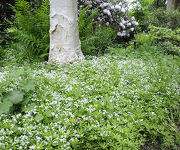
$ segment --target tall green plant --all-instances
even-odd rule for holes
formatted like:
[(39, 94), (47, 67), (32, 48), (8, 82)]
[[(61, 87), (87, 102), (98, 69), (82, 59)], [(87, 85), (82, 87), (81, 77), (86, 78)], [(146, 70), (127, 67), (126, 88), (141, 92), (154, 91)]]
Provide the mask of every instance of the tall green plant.
[(115, 29), (114, 31), (112, 28), (108, 27), (102, 27), (100, 28), (96, 28), (94, 32), (87, 37), (86, 39), (82, 40), (82, 49), (84, 54), (87, 55), (93, 55), (104, 54), (106, 50), (109, 46), (112, 46), (114, 41), (116, 37)]
[(98, 13), (98, 9), (95, 10), (88, 16), (86, 12), (89, 6), (86, 7), (80, 11), (79, 16), (79, 32), (81, 40), (87, 37), (88, 35), (92, 33), (93, 27), (93, 25), (97, 22), (93, 21), (94, 16)]
[(13, 53), (14, 53), (18, 60), (29, 59), (29, 60), (37, 58), (42, 60), (46, 59), (48, 55), (49, 45), (49, 28), (50, 24), (49, 17), (49, 0), (44, 0), (40, 6), (38, 7), (33, 7), (25, 0), (17, 0), (13, 9), (16, 14), (15, 19), (14, 25), (12, 28), (8, 29), (8, 32), (13, 35), (14, 39), (14, 42), (12, 43)]

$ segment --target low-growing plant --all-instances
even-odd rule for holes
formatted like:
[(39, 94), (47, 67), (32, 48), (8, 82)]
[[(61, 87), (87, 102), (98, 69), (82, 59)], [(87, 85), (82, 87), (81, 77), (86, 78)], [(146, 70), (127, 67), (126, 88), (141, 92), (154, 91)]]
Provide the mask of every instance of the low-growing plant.
[[(24, 108), (22, 113), (0, 114), (0, 149), (20, 149), (57, 149), (61, 150), (72, 149), (76, 150), (85, 149), (137, 150), (146, 149), (178, 149), (179, 147), (179, 110), (180, 103), (179, 98), (179, 87), (180, 83), (179, 72), (179, 58), (166, 55), (157, 51), (157, 47), (145, 44), (141, 46), (135, 51), (131, 45), (125, 49), (123, 48), (111, 48), (116, 50), (120, 54), (111, 55), (107, 54), (102, 57), (92, 57), (90, 59), (64, 66), (60, 68), (43, 63), (32, 66), (31, 72), (28, 76), (28, 79), (33, 79), (39, 83), (34, 90), (29, 102)], [(0, 91), (12, 92), (18, 89), (21, 78), (17, 78), (6, 86), (9, 69), (13, 72), (15, 68), (7, 68), (0, 68), (0, 82), (1, 86)]]
[[(0, 115), (4, 113), (20, 112), (23, 108), (29, 101), (29, 96), (35, 89), (35, 80), (28, 78), (28, 74), (30, 73), (30, 70), (24, 69), (18, 69), (14, 71), (9, 73), (6, 78), (8, 78), (7, 79), (6, 83), (1, 83), (0, 86)], [(18, 86), (16, 86), (10, 91), (5, 91), (5, 87), (7, 88), (11, 84), (16, 81), (18, 81), (19, 77), (21, 79), (18, 84)]]
[(144, 31), (143, 33), (139, 33), (135, 35), (135, 39), (137, 43), (138, 44), (142, 44), (140, 45), (146, 44), (150, 45), (154, 44), (155, 40), (155, 37), (153, 35), (145, 33)]

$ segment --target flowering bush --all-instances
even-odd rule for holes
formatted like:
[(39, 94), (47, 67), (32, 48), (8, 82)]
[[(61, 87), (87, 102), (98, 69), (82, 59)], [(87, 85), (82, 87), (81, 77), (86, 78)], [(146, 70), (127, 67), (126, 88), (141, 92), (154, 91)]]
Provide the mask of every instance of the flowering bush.
[(115, 3), (108, 2), (105, 0), (87, 0), (89, 1), (82, 0), (78, 0), (79, 6), (79, 11), (88, 6), (89, 6), (88, 11), (87, 9), (87, 14), (91, 14), (94, 10), (98, 8), (99, 9), (99, 13), (97, 13), (94, 19), (99, 22), (98, 23), (98, 24), (104, 26), (109, 26), (117, 30), (117, 36), (122, 37), (130, 37), (130, 35), (134, 33), (136, 26), (138, 26), (138, 22), (136, 22), (134, 17), (129, 17), (127, 13), (128, 8), (128, 4), (126, 1)]

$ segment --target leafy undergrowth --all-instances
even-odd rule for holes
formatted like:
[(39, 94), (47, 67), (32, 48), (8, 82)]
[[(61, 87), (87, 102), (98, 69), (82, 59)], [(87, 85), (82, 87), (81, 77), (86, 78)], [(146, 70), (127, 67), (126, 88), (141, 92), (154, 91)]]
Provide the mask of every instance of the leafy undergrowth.
[[(179, 66), (178, 61), (179, 57), (174, 58), (170, 56), (162, 55), (152, 51), (152, 52), (138, 50), (122, 49), (111, 49), (117, 55), (108, 55), (101, 57), (91, 57), (84, 61), (75, 63), (59, 68), (45, 64), (35, 64), (28, 67), (32, 69), (25, 76), (36, 82), (36, 86), (33, 93), (28, 95), (29, 101), (22, 109), (13, 111), (9, 114), (0, 114), (0, 149), (63, 149), (88, 150), (93, 149), (100, 150), (104, 149), (117, 150), (123, 150), (152, 149), (156, 147), (159, 149), (178, 149), (180, 139), (179, 136), (179, 92)], [(19, 90), (19, 84), (23, 79), (21, 73), (16, 79), (10, 80), (8, 74), (23, 68), (13, 67), (5, 67), (0, 70), (0, 89), (1, 99), (5, 93)]]

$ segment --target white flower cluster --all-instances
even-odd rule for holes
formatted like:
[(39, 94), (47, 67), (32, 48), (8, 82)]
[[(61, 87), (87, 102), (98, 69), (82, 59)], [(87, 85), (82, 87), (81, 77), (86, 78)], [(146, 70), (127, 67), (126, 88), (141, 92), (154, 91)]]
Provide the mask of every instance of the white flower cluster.
[(99, 12), (94, 19), (98, 21), (100, 25), (106, 26), (110, 26), (116, 30), (119, 37), (128, 37), (132, 34), (134, 33), (136, 26), (138, 26), (138, 22), (136, 22), (134, 17), (129, 17), (127, 13), (128, 9), (128, 3), (125, 1), (118, 3), (114, 3), (108, 2), (105, 0), (87, 0), (89, 1), (82, 0), (78, 0), (79, 7), (79, 11), (81, 10), (87, 6), (89, 6), (87, 13), (91, 14), (93, 11), (94, 10), (98, 8), (99, 10)]

